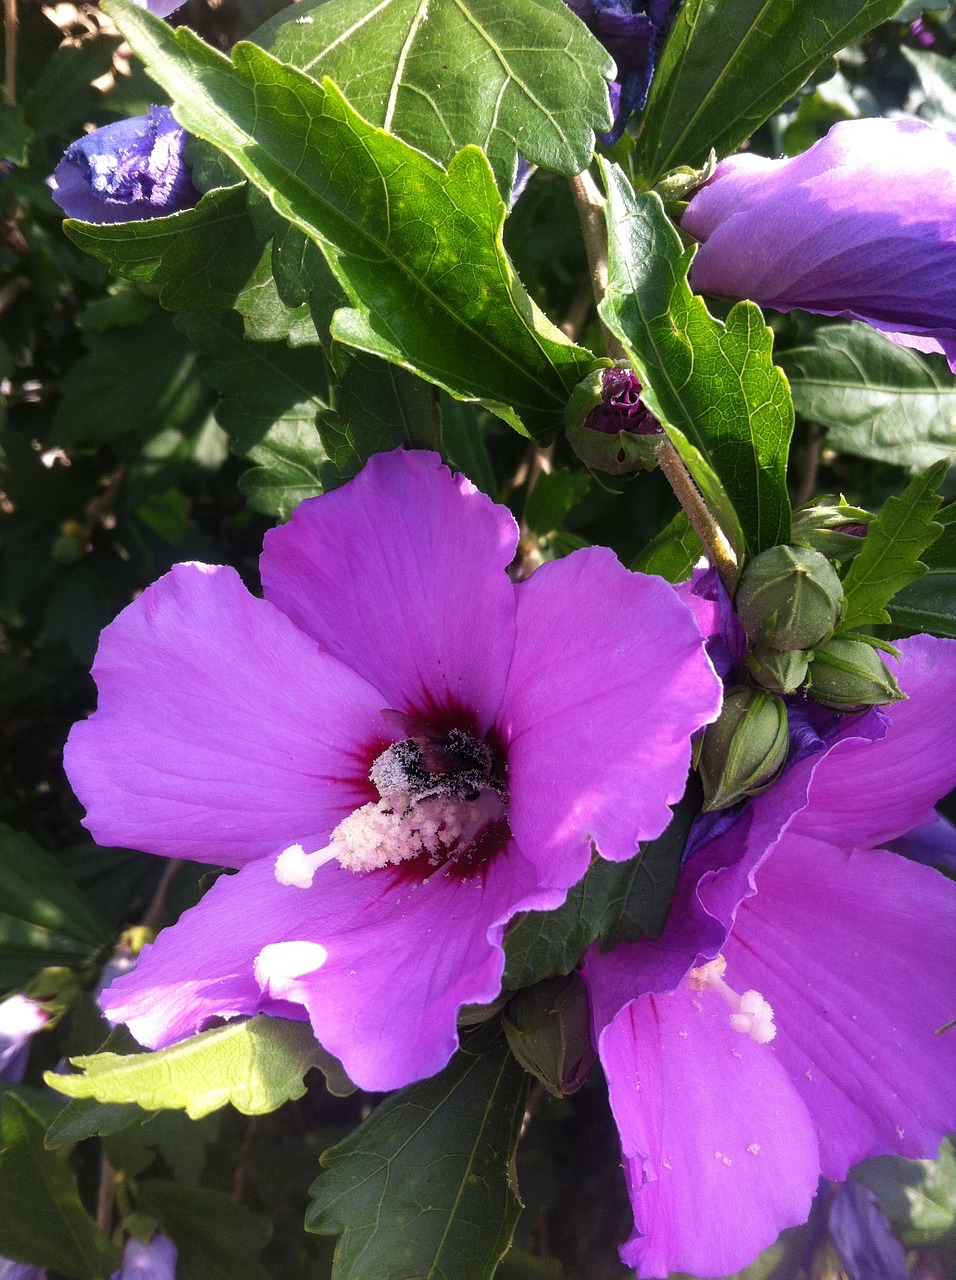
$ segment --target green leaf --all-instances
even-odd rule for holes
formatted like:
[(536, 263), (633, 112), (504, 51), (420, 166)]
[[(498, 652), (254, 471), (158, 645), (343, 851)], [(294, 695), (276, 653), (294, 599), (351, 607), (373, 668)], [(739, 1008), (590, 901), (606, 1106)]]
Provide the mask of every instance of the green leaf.
[(316, 415), (329, 404), (329, 369), (321, 350), (315, 346), (292, 349), (281, 343), (255, 343), (244, 338), (240, 317), (226, 313), (213, 316), (182, 316), (177, 322), (195, 345), (209, 358), (208, 376), (223, 397), (216, 409), (216, 419), (229, 436), (233, 452), (255, 465), (240, 478), (240, 489), (254, 509), (286, 519), (302, 499), (322, 492), (321, 466), (327, 459), (316, 425)]
[(149, 1180), (138, 1184), (138, 1207), (140, 1211), (154, 1215), (177, 1246), (176, 1280), (269, 1280), (269, 1274), (256, 1257), (269, 1241), (272, 1229), (268, 1221), (237, 1203), (230, 1194), (205, 1188), (181, 1186), (165, 1181)]
[(533, 534), (542, 537), (560, 528), (569, 512), (581, 501), (590, 488), (591, 481), (588, 473), (584, 470), (572, 471), (566, 468), (559, 468), (539, 475), (525, 505), (524, 520)]
[(85, 898), (56, 861), (28, 836), (0, 825), (0, 993), (21, 989), (43, 968), (64, 966), (80, 972), (93, 972), (111, 939)]
[(182, 27), (176, 33), (130, 0), (107, 0), (110, 12), (154, 76), (174, 97), (183, 126), (220, 148), (270, 200), (277, 212), (319, 244), (354, 307), (338, 311), (332, 331), (335, 338), (410, 369), (461, 398), (481, 401), (515, 427), (546, 443), (555, 435), (569, 391), (597, 363), (592, 355), (569, 342), (544, 316), (523, 289), (504, 250), (501, 237), (505, 210), (485, 155), (472, 146), (460, 151), (445, 170), (420, 152), (362, 120), (329, 80), (321, 85), (248, 43), (235, 46), (231, 63)]
[(845, 631), (857, 627), (890, 622), (886, 608), (897, 593), (928, 571), (919, 556), (941, 535), (943, 526), (933, 519), (942, 501), (937, 491), (949, 465), (943, 460), (912, 479), (899, 497), (890, 497), (869, 526), (862, 547), (853, 560), (844, 580), (846, 606), (839, 630)]
[(791, 509), (786, 484), (786, 467), (794, 411), (784, 375), (773, 363), (773, 339), (758, 307), (748, 301), (736, 304), (724, 324), (710, 315), (702, 298), (691, 293), (686, 275), (694, 250), (685, 250), (655, 193), (636, 194), (617, 165), (601, 164), (608, 193), (609, 285), (600, 309), (604, 321), (623, 344), (644, 387), (642, 396), (669, 434), (732, 545), (741, 551), (738, 522), (752, 555), (789, 538)]
[(956, 127), (956, 71), (951, 58), (945, 57), (930, 50), (920, 50), (901, 47), (900, 51), (916, 70), (924, 98), (918, 109), (918, 115), (930, 123), (950, 130)]
[(109, 265), (113, 275), (158, 287), (160, 303), (170, 311), (220, 311), (230, 309), (261, 258), (262, 244), (246, 212), (245, 185), (216, 190), (204, 196), (196, 207), (159, 218), (112, 224), (93, 224), (67, 218), (63, 230), (78, 247)]
[(659, 575), (669, 582), (678, 583), (689, 579), (696, 564), (702, 554), (701, 542), (691, 527), (685, 512), (679, 511), (664, 529), (646, 545), (631, 564), (632, 571)]
[(813, 72), (825, 59), (895, 13), (896, 0), (683, 0), (655, 73), (636, 148), (635, 164), (649, 186), (678, 165), (700, 166), (714, 147), (719, 156), (731, 153), (806, 82)]
[(956, 1156), (951, 1139), (944, 1139), (937, 1160), (909, 1160), (899, 1157), (882, 1157), (866, 1161), (854, 1169), (853, 1177), (876, 1194), (885, 1213), (905, 1244), (912, 1246), (931, 1244), (956, 1227)]
[(925, 576), (907, 586), (895, 596), (892, 602), (892, 617), (894, 626), (913, 632), (926, 632), (956, 639), (956, 504), (952, 504), (937, 514), (937, 520), (943, 527), (943, 533), (924, 553), (923, 560), (929, 571)]
[(402, 369), (364, 353), (357, 353), (347, 360), (344, 372), (334, 391), (334, 406), (319, 412), (318, 430), (338, 483), (357, 474), (371, 455), (405, 445), (441, 449), (442, 427), (436, 389)]
[(198, 371), (196, 353), (173, 324), (172, 317), (158, 311), (142, 323), (88, 334), (86, 353), (72, 364), (62, 382), (62, 395), (54, 416), (54, 438), (57, 445), (70, 446), (107, 443), (135, 434), (142, 439), (162, 428), (190, 429), (208, 410), (210, 393)]
[(135, 1103), (99, 1103), (93, 1098), (78, 1098), (67, 1104), (54, 1119), (45, 1136), (45, 1144), (50, 1150), (82, 1141), (94, 1136), (110, 1136), (144, 1119), (147, 1113)]
[(781, 354), (780, 360), (789, 379), (797, 412), (804, 418), (827, 428), (827, 443), (839, 451), (901, 466), (917, 472), (943, 457), (956, 460), (956, 382), (942, 357), (928, 357), (894, 344), (877, 331), (861, 324), (824, 326), (816, 330), (811, 346), (799, 347)]
[(168, 1048), (153, 1052), (103, 1053), (71, 1059), (72, 1064), (84, 1070), (85, 1075), (58, 1075), (49, 1071), (44, 1079), (54, 1090), (73, 1098), (93, 1098), (102, 1103), (135, 1103), (146, 1110), (184, 1109), (193, 1120), (229, 1104), (245, 1115), (265, 1114), (306, 1093), (303, 1077), (315, 1065), (336, 1074), (336, 1063), (317, 1045), (309, 1024), (262, 1015), (199, 1033)]
[(596, 856), (583, 880), (572, 888), (564, 905), (553, 912), (529, 912), (510, 928), (505, 939), (506, 966), (503, 984), (513, 991), (558, 974), (567, 974), (577, 965), (588, 946), (600, 939), (602, 950), (609, 950), (621, 942), (631, 942), (642, 936), (657, 938), (663, 929), (678, 877), (684, 848), (693, 822), (700, 811), (703, 796), (697, 775), (691, 775), (685, 795), (675, 807), (672, 819), (663, 835), (642, 845), (637, 856), (624, 863), (613, 863)]
[(297, 347), (317, 344), (320, 340), (308, 303), (304, 302), (294, 307), (288, 306), (282, 298), (273, 273), (274, 249), (270, 243), (264, 249), (258, 263), (235, 299), (234, 306), (243, 318), (245, 337), (251, 341), (264, 342), (287, 341), (290, 346)]
[(643, 844), (637, 857), (625, 863), (598, 862), (592, 869), (598, 892), (605, 898), (599, 939), (602, 951), (606, 952), (619, 944), (632, 942), (643, 936), (655, 939), (659, 937), (664, 927), (679, 875), (683, 854), (692, 825), (702, 808), (703, 794), (698, 775), (691, 774), (684, 796), (674, 809), (672, 820), (661, 837)]
[(43, 1140), (46, 1124), (18, 1097), (8, 1093), (3, 1100), (1, 1118), (3, 1143), (0, 1152), (0, 1253), (60, 1272), (72, 1280), (106, 1280), (120, 1263), (120, 1250), (107, 1239), (81, 1204), (75, 1175), (61, 1155), (44, 1149)]
[(579, 962), (583, 953), (599, 935), (605, 915), (606, 901), (595, 873), (599, 863), (596, 859), (587, 875), (571, 889), (564, 904), (556, 910), (528, 912), (512, 925), (506, 934), (504, 946), (506, 958), (504, 986), (515, 992), (557, 974), (568, 974)]
[(306, 1216), (306, 1229), (323, 1234), (342, 1234), (336, 1250), (333, 1280), (489, 1280), (509, 1245), (521, 1206), (515, 1183), (514, 1154), (524, 1112), (527, 1078), (509, 1051), (496, 1024), (486, 1024), (473, 1034), (441, 1073), (389, 1096), (351, 1136), (322, 1154), (325, 1170), (311, 1187), (312, 1203)]
[(14, 104), (0, 103), (0, 157), (20, 166), (27, 164), (27, 149), (32, 137), (32, 133), (25, 120), (21, 109)]
[(569, 176), (580, 172), (590, 163), (597, 133), (611, 128), (606, 85), (613, 72), (612, 58), (560, 0), (390, 0), (371, 6), (367, 0), (305, 0), (291, 20), (286, 10), (257, 31), (253, 38), (281, 60), (295, 65), (317, 80), (327, 77), (334, 81), (364, 117), (444, 164), (466, 144), (480, 145), (488, 157), (504, 198), (509, 200), (519, 151), (532, 163)]

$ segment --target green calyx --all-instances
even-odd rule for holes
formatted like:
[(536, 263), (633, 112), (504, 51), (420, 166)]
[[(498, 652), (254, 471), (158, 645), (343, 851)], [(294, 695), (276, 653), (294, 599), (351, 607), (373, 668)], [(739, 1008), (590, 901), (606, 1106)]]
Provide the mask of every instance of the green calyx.
[(839, 576), (824, 555), (809, 548), (790, 545), (778, 545), (758, 555), (746, 565), (736, 596), (735, 607), (750, 641), (778, 651), (809, 649), (825, 640), (832, 632), (838, 621), (844, 604), (843, 590)]
[(789, 749), (789, 733), (786, 707), (779, 697), (764, 689), (738, 688), (727, 694), (720, 717), (706, 730), (700, 751), (699, 768), (705, 795), (703, 810), (707, 812), (725, 808), (747, 797), (758, 794), (772, 784), (785, 764)]
[(872, 706), (886, 705), (906, 698), (896, 680), (875, 648), (866, 639), (852, 636), (836, 636), (813, 652), (806, 692), (818, 703), (841, 712), (861, 711)]

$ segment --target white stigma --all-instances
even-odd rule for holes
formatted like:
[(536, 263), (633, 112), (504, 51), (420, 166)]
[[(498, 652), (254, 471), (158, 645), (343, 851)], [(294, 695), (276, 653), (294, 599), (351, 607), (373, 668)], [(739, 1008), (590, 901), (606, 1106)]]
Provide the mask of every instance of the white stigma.
[(689, 972), (689, 984), (693, 990), (712, 990), (722, 998), (731, 1008), (730, 1024), (733, 1030), (747, 1035), (760, 1045), (770, 1043), (775, 1037), (777, 1030), (773, 1020), (773, 1009), (763, 996), (755, 990), (747, 990), (740, 996), (725, 982), (726, 960), (721, 956)]
[(280, 853), (275, 863), (275, 879), (282, 885), (303, 889), (311, 887), (316, 870), (321, 866), (339, 856), (339, 849), (333, 841), (329, 845), (320, 850), (307, 854), (300, 844), (291, 845)]

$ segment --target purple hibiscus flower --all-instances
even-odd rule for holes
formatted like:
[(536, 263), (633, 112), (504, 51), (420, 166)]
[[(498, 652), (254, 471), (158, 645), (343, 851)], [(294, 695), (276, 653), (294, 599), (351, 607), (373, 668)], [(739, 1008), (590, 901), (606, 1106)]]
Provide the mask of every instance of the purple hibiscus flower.
[(194, 206), (201, 196), (194, 186), (183, 154), (188, 138), (166, 106), (151, 106), (148, 115), (135, 117), (102, 127), (72, 143), (57, 166), (53, 176), (53, 198), (68, 216), (94, 223), (114, 223), (166, 216)]
[(168, 1236), (158, 1233), (145, 1243), (133, 1238), (128, 1239), (124, 1248), (122, 1269), (112, 1274), (111, 1280), (175, 1280), (178, 1253), (176, 1245)]
[(0, 1002), (0, 1081), (18, 1082), (22, 1080), (28, 1057), (31, 1038), (47, 1023), (49, 1016), (39, 1003), (21, 994), (15, 994)]
[[(157, 1232), (146, 1244), (130, 1237), (124, 1248), (122, 1267), (112, 1275), (111, 1280), (175, 1280), (178, 1251), (173, 1241), (167, 1236)], [(0, 1258), (0, 1280), (47, 1280), (47, 1273), (45, 1269), (6, 1258)]]
[(587, 969), (596, 1037), (622, 1142), (636, 1225), (621, 1254), (641, 1277), (660, 1277), (675, 1269), (713, 1277), (742, 1268), (785, 1227), (805, 1220), (820, 1176), (841, 1181), (852, 1164), (877, 1154), (931, 1157), (956, 1116), (956, 1036), (935, 1032), (953, 1017), (952, 974), (956, 965), (956, 885), (932, 869), (886, 851), (885, 845), (933, 818), (932, 805), (956, 783), (956, 744), (951, 711), (956, 699), (956, 643), (923, 636), (900, 642), (899, 680), (909, 700), (845, 720), (816, 754), (803, 755), (770, 790), (748, 803), (733, 822), (695, 847), (684, 868), (662, 939), (619, 948), (608, 956), (589, 954)]
[(250, 596), (232, 569), (182, 564), (146, 591), (104, 632), (94, 668), (100, 703), (93, 718), (74, 727), (66, 749), (66, 767), (98, 841), (236, 867), (141, 955), (135, 970), (113, 982), (102, 998), (103, 1009), (149, 1047), (170, 1044), (216, 1019), (263, 1012), (311, 1020), (316, 1036), (362, 1088), (386, 1091), (440, 1070), (456, 1047), (456, 1014), (463, 1004), (490, 1002), (500, 991), (505, 926), (519, 912), (557, 907), (588, 866), (592, 839), (612, 861), (634, 856), (638, 842), (662, 832), (686, 780), (692, 731), (716, 716), (720, 692), (691, 613), (665, 582), (627, 572), (607, 549), (586, 549), (544, 566), (517, 587), (506, 575), (519, 536), (513, 518), (430, 454), (399, 451), (374, 457), (351, 484), (301, 505), (289, 523), (268, 533), (260, 564), (265, 600)]
[(749, 299), (783, 312), (795, 309), (865, 321), (901, 345), (944, 354), (956, 372), (956, 136), (916, 120), (868, 119), (837, 123), (824, 138), (793, 159), (770, 160), (748, 153), (721, 161), (712, 179), (694, 195), (681, 221), (681, 228), (701, 241), (689, 278), (695, 291)]
[(614, 124), (604, 140), (611, 145), (621, 137), (631, 113), (645, 106), (659, 55), (679, 4), (679, 0), (565, 0), (570, 7), (614, 58), (617, 65), (617, 77), (610, 87)]

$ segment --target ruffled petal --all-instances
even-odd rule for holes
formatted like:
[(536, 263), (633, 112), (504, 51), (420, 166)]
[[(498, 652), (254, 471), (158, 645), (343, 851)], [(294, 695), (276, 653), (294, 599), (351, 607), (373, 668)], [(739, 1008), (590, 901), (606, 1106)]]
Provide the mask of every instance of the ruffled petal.
[(956, 784), (956, 738), (952, 714), (956, 703), (956, 641), (919, 636), (898, 643), (902, 655), (898, 664), (889, 660), (908, 699), (881, 710), (889, 725), (881, 741), (844, 740), (831, 748), (814, 772), (808, 805), (791, 830), (844, 847), (871, 847), (888, 842), (929, 821), (933, 805)]
[(189, 564), (177, 566), (130, 605), (103, 633), (93, 671), (99, 690), (98, 711), (89, 719), (74, 726), (65, 750), (65, 766), (73, 788), (87, 809), (86, 824), (99, 843), (231, 866), (313, 836), (319, 844), (345, 815), (376, 795), (367, 777), (372, 760), (394, 736), (380, 717), (385, 697), (304, 635), (271, 604), (250, 596), (233, 569)]
[(612, 1107), (619, 1129), (635, 1220), (635, 1232), (620, 1252), (639, 1277), (665, 1277), (673, 1270), (705, 1276), (722, 1276), (743, 1267), (785, 1227), (805, 1220), (819, 1176), (817, 1143), (810, 1117), (771, 1049), (731, 1030), (726, 1007), (713, 995), (700, 996), (683, 988), (667, 997), (646, 996), (628, 1006), (600, 1037), (600, 1055), (608, 1080)]
[(385, 706), (408, 714), (464, 708), (476, 717), (479, 732), (491, 725), (500, 703), (514, 642), (514, 606), (511, 585), (505, 573), (517, 546), (517, 529), (512, 517), (460, 476), (452, 476), (436, 454), (399, 450), (372, 457), (358, 477), (339, 489), (299, 506), (290, 522), (267, 533), (260, 565), (265, 596), (331, 653), (346, 662), (387, 695)]
[(683, 793), (690, 760), (690, 735), (717, 716), (722, 688), (705, 654), (701, 637), (690, 611), (663, 580), (627, 572), (607, 549), (592, 548), (546, 564), (517, 588), (518, 633), (498, 728), (507, 747), (511, 827), (522, 849), (555, 884), (570, 885), (586, 870), (592, 838), (605, 858), (620, 861), (635, 856), (638, 841), (658, 836), (671, 819), (670, 807)]
[(388, 1091), (441, 1070), (457, 1046), (456, 1017), (462, 1004), (487, 1003), (499, 993), (503, 964), (501, 940), (506, 923), (517, 911), (555, 908), (564, 894), (537, 888), (535, 871), (511, 844), (471, 878), (462, 878), (452, 867), (421, 882), (397, 869), (355, 874), (331, 863), (319, 869), (309, 890), (278, 884), (272, 858), (252, 863), (235, 876), (220, 878), (200, 903), (144, 950), (135, 970), (112, 984), (103, 997), (103, 1009), (112, 1020), (126, 1022), (139, 1042), (156, 1048), (190, 1035), (218, 1017), (307, 1010), (319, 1043), (341, 1060), (349, 1077), (362, 1089)]
[(956, 885), (935, 871), (884, 851), (846, 852), (814, 840), (790, 836), (756, 874), (757, 894), (740, 904), (736, 925), (723, 953), (728, 962), (727, 979), (736, 990), (757, 989), (774, 1007), (778, 1034), (773, 1046), (819, 1128), (823, 1175), (842, 1180), (851, 1164), (873, 1155), (891, 1153), (912, 1157), (932, 1156), (956, 1115), (956, 1038), (935, 1032), (953, 1017), (952, 981), (956, 968)]

